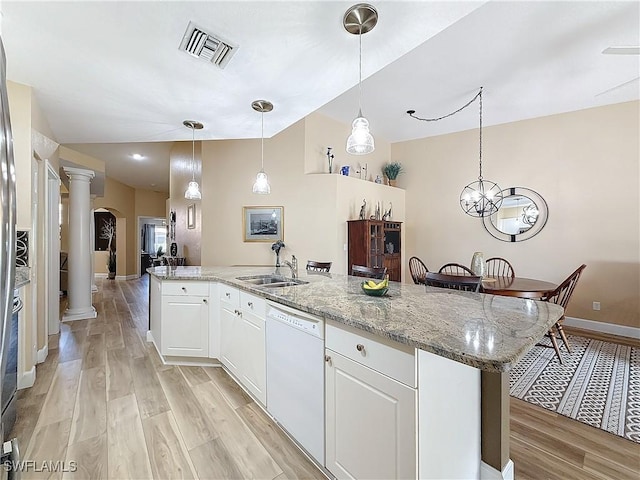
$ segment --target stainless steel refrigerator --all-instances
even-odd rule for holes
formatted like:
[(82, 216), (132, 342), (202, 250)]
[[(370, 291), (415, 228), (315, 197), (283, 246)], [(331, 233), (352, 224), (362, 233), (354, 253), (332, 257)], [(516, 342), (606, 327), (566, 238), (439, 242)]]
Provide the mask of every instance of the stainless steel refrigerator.
[[(6, 61), (4, 49), (0, 38), (0, 211), (0, 361), (0, 386), (2, 390), (11, 389), (15, 392), (14, 380), (6, 378), (7, 364), (16, 362), (10, 356), (11, 323), (17, 319), (13, 314), (14, 304), (15, 271), (16, 251), (16, 201), (15, 170), (13, 152), (13, 142), (10, 121), (6, 79)], [(0, 452), (2, 463), (2, 477), (15, 478), (16, 470), (9, 465), (7, 469), (7, 462), (17, 462), (17, 441), (13, 440), (3, 443)], [(15, 410), (9, 412), (7, 408), (2, 414), (0, 427), (3, 441), (9, 435), (15, 416)], [(13, 398), (12, 392), (4, 395)]]

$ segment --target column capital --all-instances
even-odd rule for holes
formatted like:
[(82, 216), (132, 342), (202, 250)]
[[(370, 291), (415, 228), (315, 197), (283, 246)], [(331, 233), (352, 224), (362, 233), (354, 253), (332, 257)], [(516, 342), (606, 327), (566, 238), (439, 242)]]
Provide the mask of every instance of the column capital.
[(63, 166), (63, 169), (67, 175), (70, 179), (91, 181), (91, 179), (95, 177), (95, 173), (93, 170), (71, 167)]

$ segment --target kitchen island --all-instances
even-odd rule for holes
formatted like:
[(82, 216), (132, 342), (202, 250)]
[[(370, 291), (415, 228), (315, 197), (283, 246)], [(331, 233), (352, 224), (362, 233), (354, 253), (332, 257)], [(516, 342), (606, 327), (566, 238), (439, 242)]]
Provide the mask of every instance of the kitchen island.
[[(327, 322), (327, 332), (344, 330), (350, 335), (360, 335), (373, 342), (377, 339), (412, 354), (415, 359), (415, 399), (418, 413), (414, 419), (416, 434), (415, 476), (422, 478), (448, 477), (507, 478), (514, 476), (508, 450), (508, 371), (548, 330), (564, 313), (556, 304), (390, 282), (388, 294), (381, 298), (366, 296), (361, 289), (362, 278), (302, 271), (299, 278), (304, 284), (273, 288), (253, 284), (240, 278), (274, 274), (274, 267), (157, 267), (147, 270), (152, 275), (150, 339), (158, 346), (160, 333), (154, 333), (154, 313), (163, 309), (155, 288), (160, 292), (178, 293), (186, 285), (197, 286), (199, 302), (207, 304), (210, 312), (222, 311), (211, 301), (218, 293), (205, 297), (205, 285), (228, 287), (257, 299), (263, 299), (320, 317)], [(220, 333), (219, 323), (213, 320), (208, 331), (211, 357), (219, 356), (219, 350), (213, 346)], [(170, 327), (181, 322), (177, 315), (166, 315), (161, 323)], [(290, 276), (289, 268), (280, 268), (279, 275)], [(341, 476), (326, 465), (333, 475)]]

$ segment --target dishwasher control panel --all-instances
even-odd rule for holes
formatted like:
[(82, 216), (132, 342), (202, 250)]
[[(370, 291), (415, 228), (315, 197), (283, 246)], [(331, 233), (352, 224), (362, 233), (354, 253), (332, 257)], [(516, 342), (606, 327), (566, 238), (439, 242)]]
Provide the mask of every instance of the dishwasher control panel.
[(287, 312), (281, 309), (269, 306), (268, 317), (279, 321), (318, 337), (322, 338), (323, 334), (322, 327), (323, 323), (321, 319), (305, 318), (302, 316)]

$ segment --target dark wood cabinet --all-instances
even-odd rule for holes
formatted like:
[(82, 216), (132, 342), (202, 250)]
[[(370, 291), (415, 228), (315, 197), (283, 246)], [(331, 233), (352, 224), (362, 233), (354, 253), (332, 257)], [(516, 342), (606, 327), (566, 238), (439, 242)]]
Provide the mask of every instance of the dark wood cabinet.
[(401, 222), (376, 220), (354, 220), (348, 222), (348, 273), (351, 274), (351, 265), (361, 265), (369, 267), (387, 267), (390, 280), (401, 281)]

